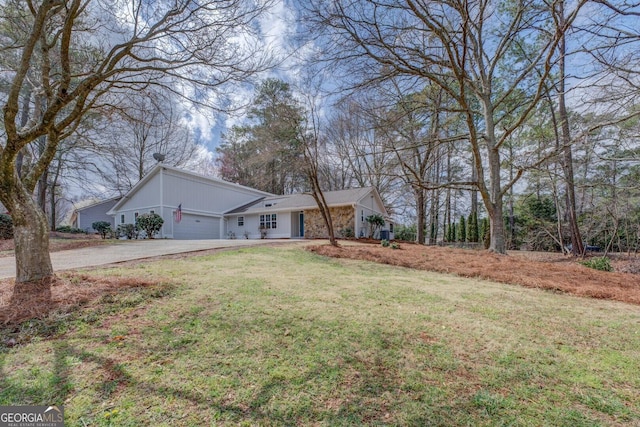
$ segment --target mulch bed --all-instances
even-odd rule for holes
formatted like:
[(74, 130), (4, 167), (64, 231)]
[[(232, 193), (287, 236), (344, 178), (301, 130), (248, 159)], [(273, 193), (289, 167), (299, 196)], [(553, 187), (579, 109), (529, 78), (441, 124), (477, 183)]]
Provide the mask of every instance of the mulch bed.
[(422, 270), (454, 274), (464, 277), (485, 279), (503, 283), (562, 292), (579, 296), (620, 301), (640, 305), (640, 277), (636, 274), (617, 272), (603, 272), (580, 265), (575, 258), (565, 257), (563, 262), (553, 261), (535, 261), (522, 256), (499, 255), (488, 251), (470, 250), (442, 247), (425, 246), (403, 243), (398, 250), (382, 247), (378, 244), (346, 245), (337, 248), (329, 245), (309, 246), (309, 250), (324, 256), (362, 260)]
[(45, 281), (41, 283), (24, 285), (14, 295), (14, 279), (0, 281), (0, 327), (18, 324), (26, 320), (41, 318), (54, 311), (61, 313), (69, 312), (80, 306), (93, 302), (105, 295), (118, 293), (126, 289), (155, 286), (157, 283), (134, 278), (99, 277), (76, 273), (67, 273), (62, 276), (58, 276), (49, 282)]

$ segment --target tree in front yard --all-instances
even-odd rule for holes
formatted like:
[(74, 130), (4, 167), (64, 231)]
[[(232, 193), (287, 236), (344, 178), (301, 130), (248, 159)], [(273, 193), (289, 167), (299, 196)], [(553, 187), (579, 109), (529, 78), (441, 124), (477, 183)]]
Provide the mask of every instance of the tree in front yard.
[(105, 239), (108, 234), (112, 231), (110, 223), (105, 221), (98, 221), (93, 223), (92, 224), (92, 228), (97, 231), (100, 235), (102, 239)]
[(148, 214), (144, 214), (140, 215), (136, 218), (136, 224), (137, 228), (144, 231), (149, 239), (153, 239), (155, 234), (159, 232), (164, 222), (161, 216), (155, 213)]
[[(25, 2), (12, 0), (3, 3), (3, 14), (0, 18), (3, 73), (0, 77), (3, 111), (0, 144), (0, 202), (11, 212), (14, 226), (16, 277), (12, 301), (19, 305), (19, 296), (28, 294), (42, 283), (50, 283), (54, 273), (49, 254), (49, 224), (41, 209), (34, 203), (33, 194), (39, 179), (52, 162), (62, 144), (95, 112), (110, 113), (115, 107), (113, 100), (124, 93), (138, 92), (151, 86), (172, 93), (176, 93), (201, 105), (208, 99), (217, 99), (222, 86), (231, 81), (240, 81), (271, 66), (271, 62), (259, 47), (258, 39), (250, 40), (255, 32), (255, 22), (268, 5), (235, 0), (130, 1), (127, 7), (112, 7), (106, 2), (83, 0)], [(35, 154), (30, 168), (18, 167), (18, 160), (24, 152)], [(50, 294), (48, 285), (42, 285), (42, 297)], [(250, 41), (238, 49), (239, 39)], [(42, 150), (34, 150), (37, 144), (42, 144)]]

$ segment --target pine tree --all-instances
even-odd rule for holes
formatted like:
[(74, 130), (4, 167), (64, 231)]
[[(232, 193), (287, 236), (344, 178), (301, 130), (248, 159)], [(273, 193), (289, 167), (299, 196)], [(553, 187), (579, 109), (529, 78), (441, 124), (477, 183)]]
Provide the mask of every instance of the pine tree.
[(458, 229), (458, 241), (461, 242), (465, 242), (467, 241), (467, 237), (466, 233), (467, 229), (466, 221), (464, 215), (462, 215), (460, 219), (460, 221)]
[(469, 242), (477, 243), (479, 240), (479, 226), (478, 222), (477, 213), (475, 211), (470, 213), (468, 220), (468, 231), (467, 236)]
[(482, 240), (484, 244), (485, 249), (489, 249), (490, 239), (490, 226), (489, 219), (486, 217), (482, 219), (481, 224), (481, 234)]

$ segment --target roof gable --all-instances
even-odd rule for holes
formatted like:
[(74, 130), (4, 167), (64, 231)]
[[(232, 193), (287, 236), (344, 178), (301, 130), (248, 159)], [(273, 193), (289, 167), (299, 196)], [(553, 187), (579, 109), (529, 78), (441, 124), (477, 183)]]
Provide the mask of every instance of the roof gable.
[(108, 204), (115, 204), (119, 199), (120, 201), (120, 197), (114, 197), (116, 198), (111, 198), (109, 199), (91, 202), (83, 206), (79, 207), (75, 209), (76, 212), (80, 212), (84, 210), (94, 208), (99, 206), (103, 204), (107, 205)]
[(273, 196), (273, 194), (265, 192), (238, 184), (229, 182), (221, 179), (203, 175), (193, 172), (173, 167), (158, 163), (154, 168), (129, 190), (111, 209), (108, 213), (113, 214), (118, 210), (130, 199), (138, 192), (142, 190), (146, 184), (162, 170), (170, 171), (178, 175), (182, 175), (186, 177), (196, 178), (204, 182), (228, 188), (229, 189), (239, 189), (256, 194), (256, 197)]

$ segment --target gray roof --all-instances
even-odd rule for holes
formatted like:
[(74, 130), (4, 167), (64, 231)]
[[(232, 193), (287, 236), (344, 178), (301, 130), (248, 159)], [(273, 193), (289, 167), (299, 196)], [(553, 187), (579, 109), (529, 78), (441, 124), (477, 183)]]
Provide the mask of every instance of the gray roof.
[(230, 211), (226, 212), (226, 214), (242, 213), (247, 211), (247, 209), (256, 204), (261, 202), (264, 198), (260, 198), (260, 199), (255, 200), (244, 205), (236, 208)]
[[(298, 194), (267, 197), (236, 209), (226, 214), (250, 213), (254, 213), (271, 211), (316, 209), (318, 206), (312, 195), (308, 193), (302, 193)], [(352, 205), (358, 202), (370, 193), (374, 187), (364, 187), (358, 188), (334, 191), (328, 191), (323, 193), (329, 207), (347, 206)]]
[(75, 211), (80, 211), (98, 206), (102, 204), (114, 203), (120, 200), (122, 198), (120, 197), (116, 197), (108, 199), (96, 201), (94, 200), (88, 200), (77, 203), (76, 206), (80, 206), (75, 208)]

